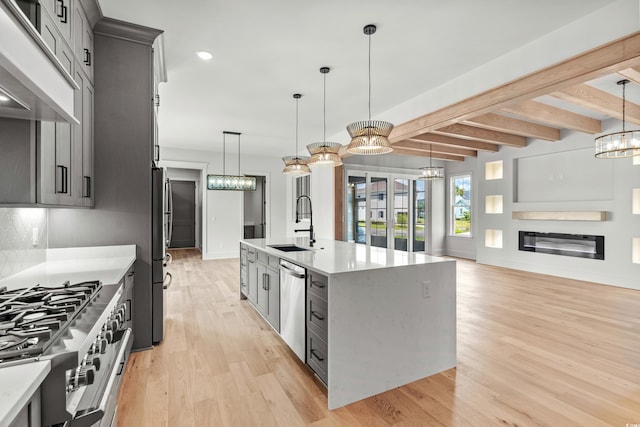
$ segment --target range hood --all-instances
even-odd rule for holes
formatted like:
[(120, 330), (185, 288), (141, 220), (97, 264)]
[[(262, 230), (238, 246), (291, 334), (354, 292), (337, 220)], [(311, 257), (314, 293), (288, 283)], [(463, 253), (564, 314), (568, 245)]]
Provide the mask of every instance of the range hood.
[(74, 116), (74, 91), (80, 89), (45, 43), (40, 35), (13, 0), (0, 0), (0, 40), (4, 40), (0, 45), (0, 117), (79, 123)]

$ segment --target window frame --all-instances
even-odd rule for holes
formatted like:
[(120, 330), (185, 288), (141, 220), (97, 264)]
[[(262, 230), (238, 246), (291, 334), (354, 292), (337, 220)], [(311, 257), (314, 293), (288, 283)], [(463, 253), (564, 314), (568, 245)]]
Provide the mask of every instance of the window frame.
[[(474, 193), (473, 184), (473, 176), (471, 172), (464, 172), (449, 176), (448, 197), (449, 202), (448, 207), (448, 214), (449, 218), (448, 225), (448, 237), (467, 238), (473, 238), (474, 234), (474, 223), (473, 219), (474, 215), (473, 206)], [(455, 223), (456, 219), (455, 214), (455, 208), (456, 192), (455, 181), (461, 179), (468, 178), (469, 180), (469, 190), (468, 209), (470, 214), (469, 227), (469, 232), (464, 234), (457, 234), (455, 231)]]

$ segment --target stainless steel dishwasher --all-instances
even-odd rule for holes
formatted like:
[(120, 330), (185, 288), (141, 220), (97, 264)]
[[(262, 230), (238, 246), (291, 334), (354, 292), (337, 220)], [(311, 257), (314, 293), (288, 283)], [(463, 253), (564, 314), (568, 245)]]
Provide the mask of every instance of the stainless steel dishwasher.
[(304, 362), (306, 351), (306, 335), (305, 312), (306, 305), (305, 300), (305, 287), (306, 269), (302, 267), (285, 260), (280, 259), (280, 295), (281, 299), (280, 316), (280, 334), (283, 339), (300, 359)]

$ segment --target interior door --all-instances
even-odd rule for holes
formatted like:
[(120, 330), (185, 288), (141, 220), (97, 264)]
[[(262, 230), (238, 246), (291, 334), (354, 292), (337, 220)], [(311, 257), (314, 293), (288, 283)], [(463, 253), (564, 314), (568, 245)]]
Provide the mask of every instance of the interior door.
[(370, 243), (373, 246), (388, 248), (388, 227), (389, 223), (388, 212), (388, 190), (387, 186), (388, 180), (386, 177), (371, 177), (370, 182), (370, 207), (369, 211), (370, 231)]
[(181, 181), (171, 180), (171, 187), (173, 206), (172, 213), (173, 217), (170, 248), (190, 248), (195, 247), (195, 231), (196, 227), (195, 214), (195, 208), (196, 204), (195, 195), (195, 181)]
[(391, 220), (392, 233), (393, 249), (397, 250), (408, 251), (409, 245), (409, 236), (410, 232), (409, 225), (410, 212), (409, 210), (410, 188), (410, 180), (405, 178), (393, 178), (393, 198), (392, 202), (393, 216)]
[(349, 176), (348, 181), (346, 194), (347, 202), (347, 233), (346, 237), (348, 242), (352, 242), (366, 244), (366, 239), (367, 219), (366, 215), (367, 209), (367, 197), (366, 176)]

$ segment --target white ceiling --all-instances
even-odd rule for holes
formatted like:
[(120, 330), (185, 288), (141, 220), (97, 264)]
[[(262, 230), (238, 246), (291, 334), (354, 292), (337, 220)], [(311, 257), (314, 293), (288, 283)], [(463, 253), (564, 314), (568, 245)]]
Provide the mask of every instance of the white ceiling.
[[(242, 132), (242, 153), (293, 155), (295, 140), (295, 104), (292, 93), (303, 93), (300, 103), (300, 155), (307, 143), (322, 141), (322, 75), (318, 72), (321, 65), (333, 68), (327, 78), (327, 135), (343, 135), (340, 143), (349, 142), (345, 127), (349, 122), (367, 119), (367, 38), (362, 32), (363, 25), (374, 23), (379, 30), (372, 38), (372, 112), (374, 116), (608, 4), (614, 0), (461, 0), (455, 1), (427, 0), (325, 0), (313, 2), (302, 0), (244, 0), (240, 1), (198, 0), (183, 2), (164, 0), (99, 0), (103, 15), (164, 30), (168, 82), (161, 85), (160, 140), (161, 146), (222, 151), (222, 130)], [(201, 61), (194, 53), (199, 50), (209, 50), (214, 56), (210, 62)]]

